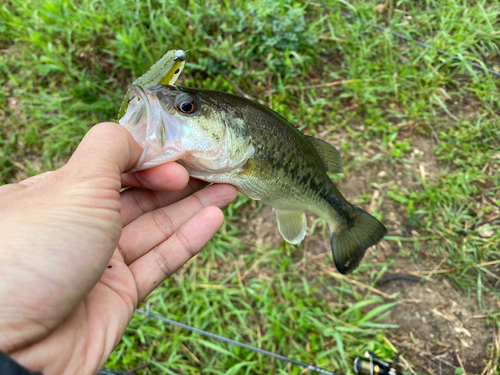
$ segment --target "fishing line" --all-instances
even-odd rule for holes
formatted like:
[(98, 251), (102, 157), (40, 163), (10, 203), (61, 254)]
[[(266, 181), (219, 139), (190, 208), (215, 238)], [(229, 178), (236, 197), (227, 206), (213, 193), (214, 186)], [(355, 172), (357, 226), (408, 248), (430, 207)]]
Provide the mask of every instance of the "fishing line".
[[(196, 333), (246, 349), (299, 366), (314, 372), (326, 375), (342, 375), (324, 369), (268, 351), (246, 344), (206, 331), (169, 319), (149, 312), (149, 303), (145, 311), (137, 309), (135, 311), (136, 314), (144, 316)], [(391, 364), (381, 360), (375, 353), (365, 350), (364, 357), (355, 357), (353, 366), (355, 374), (360, 375), (402, 375), (398, 370), (399, 355), (396, 354)], [(121, 375), (125, 375), (134, 373), (140, 369), (149, 366), (149, 363), (124, 372)], [(120, 374), (106, 370), (100, 370), (99, 375), (120, 375)]]
[[(206, 331), (154, 314), (147, 311), (136, 309), (134, 313), (158, 320), (171, 325), (215, 339), (221, 341), (262, 354), (296, 365), (321, 374), (330, 375), (340, 375), (340, 374), (325, 370), (309, 364), (296, 360), (265, 350), (237, 341)], [(102, 375), (118, 375), (115, 373), (104, 370), (98, 373)]]
[(160, 316), (146, 311), (136, 309), (135, 313), (155, 319), (199, 334), (225, 342), (234, 345), (259, 353), (296, 365), (303, 367), (315, 372), (327, 375), (340, 375), (303, 362), (299, 361), (265, 350), (246, 344), (209, 332), (172, 320)]
[(331, 7), (327, 5), (315, 2), (311, 2), (308, 4), (317, 7), (321, 7), (329, 11), (333, 12), (338, 11), (344, 18), (348, 19), (352, 19), (356, 20), (365, 25), (367, 25), (377, 30), (387, 32), (396, 37), (406, 41), (414, 43), (417, 45), (426, 49), (434, 51), (441, 55), (452, 59), (459, 62), (464, 62), (468, 64), (474, 68), (482, 71), (483, 72), (488, 72), (496, 77), (500, 78), (500, 72), (497, 72), (482, 65), (449, 53), (445, 51), (431, 46), (427, 44), (404, 35), (393, 31), (388, 27), (381, 26), (371, 22), (363, 20), (362, 18), (353, 15), (347, 12), (341, 10), (336, 7)]

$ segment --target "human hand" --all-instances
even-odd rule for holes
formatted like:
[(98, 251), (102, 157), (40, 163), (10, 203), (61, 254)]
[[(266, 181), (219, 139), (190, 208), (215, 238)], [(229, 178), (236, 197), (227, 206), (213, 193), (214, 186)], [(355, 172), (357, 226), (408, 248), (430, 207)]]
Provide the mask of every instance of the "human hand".
[[(0, 350), (7, 354), (32, 371), (41, 371), (45, 374), (93, 374), (99, 371), (122, 336), (138, 303), (163, 281), (203, 248), (223, 223), (223, 215), (219, 208), (231, 202), (236, 196), (235, 188), (228, 185), (214, 185), (201, 189), (207, 184), (190, 179), (184, 168), (174, 162), (132, 174), (123, 172), (132, 167), (143, 151), (124, 128), (112, 123), (103, 123), (91, 128), (67, 164), (58, 170), (33, 177), (19, 183), (0, 187)], [(121, 187), (131, 187), (120, 194)]]

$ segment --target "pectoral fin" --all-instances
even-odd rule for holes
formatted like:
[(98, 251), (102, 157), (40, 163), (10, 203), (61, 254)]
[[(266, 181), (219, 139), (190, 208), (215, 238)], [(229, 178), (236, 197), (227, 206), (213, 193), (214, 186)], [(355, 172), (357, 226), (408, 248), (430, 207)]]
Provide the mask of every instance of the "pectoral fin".
[(327, 142), (320, 139), (309, 136), (306, 136), (311, 143), (319, 154), (325, 166), (326, 171), (333, 173), (342, 173), (343, 171), (340, 152), (333, 146)]
[(288, 242), (292, 244), (297, 244), (301, 242), (305, 236), (306, 230), (306, 219), (304, 211), (288, 210), (273, 208), (278, 225), (279, 230), (284, 239)]

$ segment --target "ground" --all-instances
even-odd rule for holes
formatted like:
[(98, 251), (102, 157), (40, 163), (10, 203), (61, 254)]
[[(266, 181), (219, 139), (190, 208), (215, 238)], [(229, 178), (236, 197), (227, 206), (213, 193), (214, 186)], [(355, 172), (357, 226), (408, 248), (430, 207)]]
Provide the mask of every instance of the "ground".
[[(164, 283), (140, 306), (166, 317), (343, 374), (353, 374), (353, 359), (369, 349), (388, 361), (397, 352), (402, 354), (402, 370), (408, 374), (500, 374), (500, 79), (472, 68), (466, 63), (423, 48), (338, 13), (338, 6), (363, 20), (380, 25), (500, 72), (500, 1), (326, 1), (330, 10), (293, 0), (165, 1), (10, 0), (0, 10), (0, 184), (11, 183), (64, 164), (93, 123), (114, 119), (127, 87), (169, 49), (188, 49), (187, 64), (178, 82), (186, 86), (210, 88), (250, 97), (274, 109), (305, 133), (324, 139), (340, 150), (345, 173), (331, 176), (347, 199), (375, 215), (390, 231), (381, 244), (369, 249), (361, 266), (347, 278), (336, 272), (331, 258), (327, 227), (322, 219), (308, 215), (309, 234), (299, 247), (282, 242), (271, 209), (242, 196), (225, 209), (225, 224), (200, 255)], [(138, 374), (307, 374), (307, 370), (174, 328), (154, 320), (136, 316), (105, 367), (113, 371), (133, 371)]]

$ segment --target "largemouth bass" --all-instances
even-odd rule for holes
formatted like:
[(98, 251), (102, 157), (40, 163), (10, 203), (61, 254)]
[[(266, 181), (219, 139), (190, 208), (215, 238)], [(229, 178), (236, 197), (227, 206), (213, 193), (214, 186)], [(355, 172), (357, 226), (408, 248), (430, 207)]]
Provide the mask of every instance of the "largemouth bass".
[(327, 172), (338, 173), (342, 172), (340, 153), (328, 142), (305, 135), (280, 115), (265, 106), (244, 98), (226, 93), (168, 85), (158, 85), (147, 88), (132, 86), (130, 99), (126, 114), (120, 121), (143, 146), (144, 151), (136, 166), (136, 171), (171, 161), (176, 161), (185, 167), (191, 176), (211, 183), (227, 183), (233, 185), (242, 193), (273, 207), (279, 230), (285, 240), (293, 244), (301, 243), (306, 233), (306, 220), (305, 211), (311, 212), (326, 220), (330, 228), (330, 242), (336, 267), (343, 274), (351, 272), (359, 265), (367, 248), (378, 243), (387, 232), (383, 224), (362, 209), (349, 203), (342, 195), (328, 176)]

